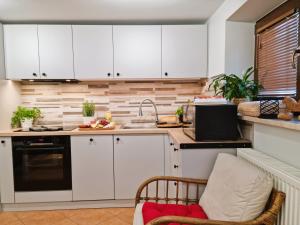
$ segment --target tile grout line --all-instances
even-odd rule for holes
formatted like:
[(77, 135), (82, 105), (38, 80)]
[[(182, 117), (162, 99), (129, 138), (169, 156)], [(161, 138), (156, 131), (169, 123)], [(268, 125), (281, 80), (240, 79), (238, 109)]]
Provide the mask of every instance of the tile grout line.
[(21, 218), (20, 219), (16, 212), (13, 212), (14, 217), (18, 220), (16, 221), (19, 221), (22, 225), (26, 225), (25, 224)]

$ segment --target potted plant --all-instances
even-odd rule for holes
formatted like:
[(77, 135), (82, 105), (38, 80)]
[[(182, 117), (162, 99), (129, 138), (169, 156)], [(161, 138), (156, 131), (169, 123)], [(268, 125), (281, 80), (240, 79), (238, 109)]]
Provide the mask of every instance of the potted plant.
[(179, 106), (181, 107), (178, 107), (175, 114), (176, 114), (180, 123), (183, 123), (183, 106)]
[(83, 110), (83, 122), (85, 125), (89, 125), (92, 120), (93, 122), (95, 114), (95, 110), (96, 108), (94, 103), (86, 101), (86, 102), (83, 103), (83, 108), (82, 106)]
[(252, 79), (250, 78), (254, 71), (253, 67), (251, 67), (247, 69), (245, 73), (240, 76), (233, 74), (228, 75), (224, 74), (219, 75), (213, 78), (212, 82), (209, 86), (210, 89), (212, 86), (216, 95), (221, 95), (228, 100), (234, 102), (232, 103), (238, 104), (241, 102), (248, 100), (251, 100), (257, 96), (259, 91), (262, 87), (262, 86), (257, 83)]
[(40, 109), (36, 108), (37, 107), (32, 108), (28, 108), (20, 106), (18, 106), (17, 110), (14, 112), (12, 117), (11, 122), (13, 127), (21, 127), (24, 131), (28, 131), (31, 126), (32, 128), (33, 123), (38, 119), (41, 117), (41, 113)]

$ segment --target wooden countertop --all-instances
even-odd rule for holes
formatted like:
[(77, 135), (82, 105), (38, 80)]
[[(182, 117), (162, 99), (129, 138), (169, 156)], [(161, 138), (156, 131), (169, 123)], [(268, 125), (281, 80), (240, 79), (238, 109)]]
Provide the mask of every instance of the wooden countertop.
[(290, 121), (286, 121), (277, 119), (264, 119), (255, 117), (245, 116), (241, 116), (240, 119), (249, 122), (256, 123), (260, 124), (265, 125), (282, 128), (298, 131), (300, 131), (300, 121), (296, 119)]
[(119, 125), (113, 130), (103, 130), (85, 131), (81, 131), (78, 129), (76, 129), (68, 131), (53, 131), (35, 132), (31, 132), (17, 131), (16, 129), (8, 130), (4, 130), (0, 131), (0, 136), (3, 137), (24, 136), (49, 136), (68, 135), (72, 136), (81, 135), (107, 135), (128, 134), (168, 134), (168, 129), (161, 128), (157, 128), (135, 129), (121, 129)]
[(249, 145), (243, 146), (245, 144), (251, 144), (248, 140), (226, 141), (209, 141), (197, 142), (192, 139), (184, 134), (182, 128), (158, 128), (136, 129), (121, 129), (120, 127), (116, 127), (116, 129), (112, 130), (106, 130), (84, 131), (80, 131), (76, 129), (69, 131), (61, 131), (31, 132), (27, 132), (12, 130), (0, 131), (0, 137), (28, 136), (47, 136), (68, 135), (72, 136), (83, 135), (127, 135), (133, 134), (135, 135), (150, 134), (168, 134), (172, 139), (179, 147), (184, 149), (189, 148), (212, 148), (231, 147), (233, 143), (243, 147), (249, 147)]
[(183, 133), (182, 128), (179, 128), (175, 129), (169, 129), (169, 134), (172, 139), (178, 145), (180, 149), (188, 149), (209, 148), (251, 148), (252, 146), (250, 141), (245, 139), (231, 140), (224, 140), (204, 141), (195, 141)]

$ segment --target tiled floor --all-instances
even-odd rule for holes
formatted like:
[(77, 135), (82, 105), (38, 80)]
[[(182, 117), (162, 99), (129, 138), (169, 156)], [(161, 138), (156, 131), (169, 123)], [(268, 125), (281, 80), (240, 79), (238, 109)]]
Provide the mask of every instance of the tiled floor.
[(90, 209), (68, 210), (44, 211), (15, 212), (0, 212), (0, 225), (132, 225), (134, 210), (133, 208), (109, 208), (105, 209)]

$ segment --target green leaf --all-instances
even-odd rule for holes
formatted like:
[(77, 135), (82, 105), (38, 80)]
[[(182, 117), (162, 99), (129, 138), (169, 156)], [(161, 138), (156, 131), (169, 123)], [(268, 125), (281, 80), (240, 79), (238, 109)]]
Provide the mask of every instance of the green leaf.
[(82, 112), (84, 117), (90, 117), (94, 116), (96, 108), (95, 104), (94, 103), (90, 103), (87, 101), (83, 103), (83, 107), (81, 108), (83, 108)]
[(12, 117), (11, 119), (11, 123), (13, 127), (20, 127), (21, 123), (24, 119), (33, 119), (33, 121), (35, 121), (41, 117), (41, 113), (40, 109), (35, 107), (33, 108), (25, 108), (27, 107), (18, 106), (16, 111), (14, 112)]
[(240, 76), (233, 74), (225, 75), (227, 74), (221, 74), (213, 78), (211, 83), (210, 83), (209, 87), (213, 87), (215, 94), (224, 96), (226, 99), (231, 100), (234, 98), (247, 98), (252, 99), (258, 95), (259, 90), (263, 88), (263, 87), (250, 78), (254, 71), (254, 67), (250, 67)]

